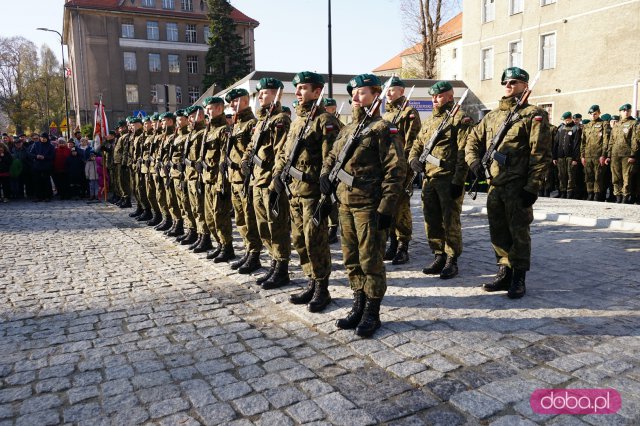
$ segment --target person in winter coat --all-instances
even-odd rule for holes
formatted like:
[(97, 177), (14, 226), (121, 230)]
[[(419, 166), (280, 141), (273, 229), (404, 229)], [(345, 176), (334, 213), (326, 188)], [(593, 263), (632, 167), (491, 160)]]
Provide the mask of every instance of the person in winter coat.
[(41, 201), (51, 201), (52, 196), (51, 177), (53, 169), (55, 153), (55, 149), (49, 140), (48, 133), (42, 133), (39, 142), (33, 144), (30, 149), (29, 153), (32, 165), (34, 193), (36, 202)]
[(11, 196), (15, 199), (24, 199), (26, 186), (31, 175), (31, 170), (28, 149), (24, 142), (23, 138), (21, 136), (15, 143), (11, 153), (13, 160), (10, 173), (11, 177)]
[(82, 191), (85, 180), (85, 164), (82, 158), (76, 148), (71, 148), (71, 155), (65, 160), (65, 171), (67, 176), (69, 187), (69, 194), (71, 198), (80, 199), (82, 194)]
[(66, 160), (70, 155), (73, 143), (66, 143), (63, 138), (62, 140), (58, 140), (58, 144), (55, 150), (55, 154), (53, 164), (53, 180), (60, 200), (69, 199), (68, 180), (65, 168)]
[(9, 151), (8, 147), (4, 142), (0, 142), (0, 188), (2, 192), (0, 195), (0, 201), (7, 202), (11, 195), (10, 186), (10, 170), (12, 162), (12, 157)]
[(88, 183), (89, 195), (89, 200), (97, 200), (98, 198), (99, 176), (95, 153), (91, 152), (87, 161), (84, 168), (85, 173), (85, 177)]

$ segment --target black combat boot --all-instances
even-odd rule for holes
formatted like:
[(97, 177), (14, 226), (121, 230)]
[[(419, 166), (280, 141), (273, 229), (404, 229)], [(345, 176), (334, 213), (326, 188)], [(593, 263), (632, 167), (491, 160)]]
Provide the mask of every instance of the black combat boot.
[(228, 244), (223, 246), (222, 250), (214, 259), (214, 263), (218, 263), (227, 262), (235, 258), (236, 257), (234, 251), (232, 244)]
[(277, 288), (281, 287), (290, 283), (289, 273), (288, 268), (288, 261), (277, 261), (275, 266), (274, 273), (265, 281), (261, 285), (262, 289), (268, 290)]
[(393, 233), (389, 238), (389, 244), (384, 254), (384, 260), (393, 260), (397, 252), (398, 246), (398, 242), (395, 233)]
[(355, 329), (358, 325), (362, 318), (365, 305), (366, 296), (363, 290), (358, 290), (354, 292), (354, 299), (352, 307), (350, 311), (345, 318), (339, 319), (336, 322), (336, 327), (342, 329)]
[(193, 250), (194, 253), (203, 253), (213, 249), (213, 246), (211, 241), (210, 234), (203, 234), (199, 242), (199, 243)]
[(408, 243), (402, 242), (400, 242), (398, 248), (397, 252), (392, 261), (392, 265), (400, 265), (405, 264), (409, 262), (408, 247)]
[(216, 248), (208, 251), (206, 257), (206, 259), (210, 260), (216, 258), (221, 252), (223, 247), (221, 243), (218, 243)]
[(183, 238), (182, 237), (178, 237), (181, 245), (190, 245), (196, 242), (198, 238), (198, 235), (194, 229), (188, 229), (187, 233), (185, 234)]
[(272, 258), (269, 268), (266, 273), (260, 276), (256, 279), (256, 283), (257, 285), (261, 285), (271, 277), (275, 271), (276, 265), (277, 265), (277, 261), (273, 259)]
[(123, 201), (117, 206), (120, 208), (131, 208), (132, 206), (131, 202), (130, 197), (126, 196), (128, 197), (123, 197)]
[(570, 199), (574, 199), (574, 192), (572, 191), (567, 191), (565, 197), (563, 198)]
[(621, 195), (616, 195), (616, 203), (619, 204), (623, 203), (623, 196)]
[(176, 237), (180, 236), (184, 234), (183, 221), (184, 220), (180, 219), (176, 221), (175, 221), (171, 229), (166, 232), (167, 237)]
[(247, 251), (245, 251), (244, 255), (238, 260), (234, 262), (230, 263), (232, 264), (230, 265), (232, 270), (236, 270), (238, 269), (245, 263), (249, 256), (249, 252)]
[(513, 268), (513, 275), (511, 283), (507, 293), (508, 297), (512, 299), (516, 299), (520, 298), (524, 296), (526, 292), (525, 283), (526, 271), (519, 269)]
[(445, 265), (446, 261), (446, 254), (436, 254), (433, 262), (428, 266), (421, 271), (425, 274), (439, 274), (443, 269)]
[(458, 275), (457, 257), (453, 257), (447, 256), (446, 264), (440, 273), (440, 279), (448, 279), (453, 278)]
[(567, 191), (560, 191), (560, 198), (566, 199), (567, 197)]
[(374, 333), (381, 325), (379, 312), (381, 300), (380, 298), (369, 298), (367, 297), (361, 321), (356, 328), (355, 333), (361, 337), (371, 337)]
[(497, 273), (493, 282), (491, 283), (486, 283), (482, 285), (483, 290), (489, 292), (500, 291), (504, 291), (508, 290), (511, 284), (512, 276), (512, 269), (505, 265), (500, 265)]
[(197, 239), (193, 243), (188, 246), (188, 250), (193, 250), (199, 245), (202, 238), (203, 238), (203, 234), (198, 233), (197, 235)]
[(329, 244), (333, 244), (338, 242), (337, 231), (338, 228), (337, 225), (335, 225), (329, 227), (328, 241)]
[(162, 232), (171, 229), (173, 226), (173, 220), (170, 216), (166, 216), (164, 220), (164, 223), (160, 223), (155, 229)]
[(543, 196), (548, 198), (549, 196), (550, 198), (551, 190), (549, 189), (545, 189), (544, 192)]
[(293, 294), (291, 294), (289, 298), (289, 302), (296, 305), (304, 304), (308, 304), (311, 300), (314, 294), (316, 283), (315, 279), (309, 279), (308, 283), (306, 288), (300, 292)]
[(129, 213), (129, 217), (134, 218), (136, 218), (140, 216), (144, 213), (144, 210), (141, 205), (138, 204), (135, 211), (131, 213)]
[(164, 227), (166, 224), (167, 220), (167, 216), (162, 216), (162, 220), (156, 225), (154, 226), (154, 230), (159, 230), (160, 227)]
[(587, 201), (594, 201), (594, 193), (592, 192), (588, 192), (587, 199)]
[(143, 213), (137, 217), (136, 216), (136, 221), (141, 222), (145, 222), (151, 219), (152, 217), (152, 215), (151, 210), (147, 209), (145, 209)]
[(594, 195), (595, 199), (599, 202), (604, 202), (606, 198), (605, 193), (601, 192), (599, 192)]
[(308, 311), (314, 313), (321, 312), (331, 302), (331, 298), (328, 287), (328, 278), (317, 281), (315, 287), (312, 299), (309, 302), (307, 307)]
[(562, 198), (562, 192), (559, 191), (553, 195), (552, 198)]
[(633, 204), (633, 197), (630, 195), (625, 195), (624, 198), (624, 204)]
[(151, 219), (150, 219), (145, 223), (149, 226), (154, 226), (154, 227), (161, 223), (163, 219), (162, 218), (162, 214), (161, 216), (160, 212), (154, 212)]
[(260, 260), (260, 252), (251, 252), (247, 258), (244, 264), (239, 267), (237, 271), (241, 274), (249, 274), (261, 268), (262, 266)]

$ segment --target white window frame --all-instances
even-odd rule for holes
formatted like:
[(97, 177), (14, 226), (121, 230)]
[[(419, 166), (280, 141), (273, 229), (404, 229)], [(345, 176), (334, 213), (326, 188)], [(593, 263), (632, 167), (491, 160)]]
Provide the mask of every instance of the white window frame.
[(155, 8), (155, 0), (142, 0), (141, 5), (143, 7), (151, 8)]
[[(481, 19), (483, 24), (495, 21), (496, 13), (496, 0), (482, 0), (481, 3)], [(490, 20), (487, 18), (486, 13), (486, 9), (485, 5), (487, 1), (490, 1), (493, 5), (493, 15)]]
[[(122, 22), (121, 25), (121, 37), (124, 38), (135, 38), (135, 27), (133, 23), (134, 22)], [(125, 26), (127, 29), (126, 33), (125, 31)], [(130, 33), (129, 35), (129, 31), (130, 29)]]
[(162, 8), (166, 10), (174, 10), (175, 8), (175, 0), (162, 0)]
[[(541, 70), (555, 69), (557, 66), (557, 31), (553, 31), (539, 35), (539, 43), (538, 56), (539, 62), (538, 69)], [(553, 35), (554, 39), (553, 54), (553, 66), (548, 67), (543, 69), (544, 61), (543, 40), (545, 36), (549, 36)]]
[(139, 99), (138, 86), (137, 84), (126, 84), (125, 87), (126, 99), (128, 104), (137, 104), (139, 103)]
[[(507, 67), (511, 67), (516, 66), (522, 68), (523, 68), (524, 54), (524, 50), (523, 39), (519, 39), (517, 40), (513, 40), (508, 42), (508, 47), (507, 51), (508, 55)], [(512, 63), (512, 59), (511, 48), (512, 44), (516, 44), (514, 43), (520, 43), (521, 48), (520, 53), (520, 61), (521, 63), (516, 65)]]
[[(147, 40), (152, 40), (156, 41), (160, 40), (160, 36), (159, 23), (158, 21), (147, 21), (146, 23), (147, 35)], [(151, 36), (155, 35), (155, 38), (151, 37)], [(151, 24), (155, 24), (155, 28), (153, 25)]]
[(199, 86), (188, 86), (188, 91), (189, 103), (192, 104), (196, 102), (201, 95)]
[(179, 40), (179, 31), (178, 24), (174, 22), (168, 22), (170, 23), (166, 23), (166, 37), (167, 41), (174, 42), (178, 42)]
[(197, 25), (193, 24), (186, 24), (185, 27), (185, 42), (188, 43), (197, 43)]
[[(480, 50), (480, 67), (481, 65), (480, 74), (480, 80), (482, 81), (489, 80), (493, 79), (493, 76), (495, 72), (495, 53), (494, 46), (489, 46)], [(485, 76), (484, 58), (483, 54), (486, 50), (491, 52), (491, 69), (488, 76)]]
[[(520, 14), (524, 12), (525, 2), (525, 0), (509, 0), (509, 15), (513, 15)], [(515, 2), (520, 2), (521, 4), (521, 10), (519, 11), (514, 11), (514, 8)]]
[[(180, 56), (176, 54), (168, 54), (167, 58), (168, 62), (168, 72), (171, 73), (180, 73)], [(177, 60), (177, 68), (173, 67), (172, 60), (171, 62), (171, 57), (175, 57)]]
[[(161, 63), (161, 54), (152, 52), (148, 54), (149, 70), (149, 72), (161, 72), (162, 68)], [(157, 68), (154, 67), (152, 70), (152, 56), (154, 59), (157, 58)]]
[(175, 86), (176, 98), (176, 103), (177, 105), (181, 105), (183, 103), (182, 94), (182, 88), (179, 86)]
[(547, 6), (551, 4), (554, 4), (558, 1), (556, 0), (540, 0), (540, 6), (542, 7)]
[(151, 101), (149, 102), (153, 105), (158, 103), (158, 95), (157, 86), (155, 85), (151, 85), (150, 91), (150, 95)]
[(210, 28), (208, 24), (204, 26), (203, 33), (203, 42), (208, 44), (210, 36)]
[[(199, 59), (197, 55), (188, 55), (187, 58), (186, 62), (187, 66), (187, 72), (190, 74), (198, 74)], [(195, 63), (194, 61), (190, 61), (191, 58), (196, 58)]]
[[(127, 51), (123, 52), (123, 67), (125, 71), (137, 71), (137, 57), (136, 52), (130, 52)], [(133, 66), (128, 67), (127, 64), (131, 64)]]
[(193, 12), (193, 0), (181, 0), (181, 9), (182, 11)]

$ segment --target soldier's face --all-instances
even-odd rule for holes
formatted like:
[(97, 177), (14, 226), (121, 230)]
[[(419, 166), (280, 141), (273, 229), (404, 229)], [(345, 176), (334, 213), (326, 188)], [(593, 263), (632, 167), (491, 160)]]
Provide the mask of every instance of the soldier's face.
[(144, 130), (147, 131), (151, 130), (153, 126), (153, 123), (150, 121), (146, 121), (144, 124)]
[(179, 127), (182, 128), (188, 125), (188, 118), (183, 116), (179, 116), (178, 118), (177, 116), (177, 122)]
[(240, 97), (232, 100), (230, 104), (233, 110), (237, 112), (241, 111), (245, 109), (249, 106), (249, 97), (247, 96), (242, 96)]
[(331, 114), (335, 114), (337, 109), (337, 107), (332, 105), (330, 106), (326, 106), (325, 108), (327, 112)]
[(312, 84), (308, 83), (300, 84), (296, 85), (296, 90), (295, 95), (297, 99), (300, 104), (304, 104), (308, 102), (317, 100), (319, 98), (322, 88), (316, 88), (314, 89)]
[(631, 110), (622, 110), (624, 111), (620, 111), (620, 115), (621, 119), (630, 117), (631, 115)]
[(367, 107), (371, 105), (375, 99), (378, 93), (372, 91), (372, 88), (368, 86), (364, 87), (358, 87), (353, 89), (352, 94), (352, 105), (355, 107)]
[(580, 124), (580, 122), (581, 120), (577, 118), (573, 118), (574, 124)]
[(438, 94), (432, 96), (432, 100), (434, 108), (435, 107), (441, 107), (445, 105), (453, 100), (453, 90), (451, 90)]
[(600, 111), (595, 111), (591, 113), (592, 119), (595, 120), (599, 118), (600, 116)]
[(568, 118), (564, 120), (564, 123), (568, 125), (572, 123), (574, 121), (570, 118)]
[(404, 95), (404, 88), (399, 86), (393, 86), (389, 88), (387, 92), (386, 97), (387, 102), (392, 102)]
[(508, 80), (504, 86), (505, 90), (505, 96), (508, 97), (517, 96), (524, 92), (528, 84), (519, 80), (511, 79), (513, 80)]
[(273, 89), (263, 89), (258, 92), (258, 99), (260, 106), (264, 108), (265, 107), (271, 104), (274, 100), (276, 96), (277, 92), (277, 90)]
[(133, 123), (133, 130), (136, 131), (142, 128), (142, 123), (135, 122), (137, 123)]

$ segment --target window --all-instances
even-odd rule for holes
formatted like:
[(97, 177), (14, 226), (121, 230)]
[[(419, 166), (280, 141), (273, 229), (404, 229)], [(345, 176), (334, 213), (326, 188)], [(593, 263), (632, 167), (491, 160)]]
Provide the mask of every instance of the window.
[(151, 100), (151, 104), (157, 104), (158, 102), (158, 96), (157, 87), (156, 85), (152, 85), (150, 90)]
[(143, 7), (147, 7), (154, 8), (155, 6), (155, 0), (142, 0), (142, 5)]
[(196, 31), (196, 25), (191, 24), (187, 24), (186, 26), (185, 41), (189, 43), (195, 43), (197, 42)]
[(492, 79), (493, 75), (493, 48), (486, 48), (481, 51), (481, 80), (485, 80)]
[(541, 6), (545, 6), (551, 4), (556, 3), (556, 0), (541, 0)]
[(511, 42), (509, 44), (509, 48), (508, 67), (522, 67), (522, 40)]
[(207, 43), (209, 42), (210, 34), (210, 29), (209, 25), (205, 25), (204, 28), (204, 42)]
[(147, 39), (152, 40), (159, 40), (159, 29), (158, 22), (156, 21), (148, 21), (147, 24)]
[(452, 51), (452, 58), (455, 59), (457, 58), (457, 48), (453, 48)]
[(483, 23), (486, 23), (494, 20), (495, 18), (495, 0), (483, 0), (483, 14), (482, 12), (483, 19)]
[(537, 105), (548, 113), (548, 117), (553, 117), (553, 103), (542, 103), (540, 104)]
[(168, 69), (170, 73), (179, 73), (180, 71), (180, 67), (179, 56), (174, 54), (169, 54), (168, 57)]
[(524, 0), (510, 0), (510, 14), (512, 15), (520, 13), (522, 13), (524, 9)]
[(182, 100), (182, 92), (181, 87), (177, 86), (175, 88), (176, 99), (176, 103), (179, 105), (181, 105), (183, 101)]
[(187, 56), (187, 69), (188, 73), (193, 74), (197, 74), (198, 72), (198, 57), (196, 56)]
[(160, 54), (155, 53), (151, 53), (148, 55), (149, 59), (149, 71), (152, 72), (160, 72), (161, 70)]
[(178, 28), (177, 23), (167, 23), (166, 26), (166, 35), (167, 41), (177, 42), (178, 40)]
[(556, 50), (556, 36), (554, 32), (550, 34), (542, 35), (540, 39), (540, 69), (550, 69), (555, 68), (556, 62), (555, 54)]
[(124, 67), (125, 71), (136, 71), (137, 67), (136, 59), (136, 55), (135, 52), (123, 52), (124, 60)]
[(184, 11), (189, 11), (189, 12), (193, 11), (193, 0), (181, 0), (181, 9)]
[(133, 38), (135, 37), (134, 32), (134, 26), (132, 22), (123, 22), (121, 26), (122, 30), (122, 38)]
[(189, 86), (188, 89), (189, 103), (193, 104), (197, 101), (200, 96), (200, 91), (199, 87), (193, 86)]
[(171, 10), (175, 9), (175, 1), (173, 0), (163, 0), (162, 3), (163, 10), (164, 9), (171, 9)]
[(138, 86), (134, 84), (128, 84), (125, 86), (127, 103), (136, 104), (138, 103)]

